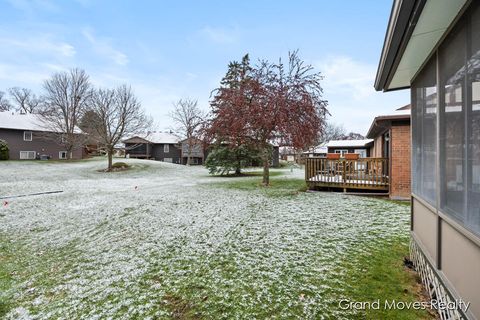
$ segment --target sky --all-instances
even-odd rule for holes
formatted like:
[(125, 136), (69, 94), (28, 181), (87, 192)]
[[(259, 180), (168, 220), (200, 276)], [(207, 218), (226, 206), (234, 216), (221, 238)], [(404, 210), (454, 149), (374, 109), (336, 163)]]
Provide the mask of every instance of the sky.
[(174, 102), (182, 98), (198, 99), (201, 108), (208, 112), (211, 91), (218, 87), (230, 61), (239, 60), (248, 52), (253, 62), (262, 59), (277, 61), (288, 56), (289, 51), (298, 50), (301, 58), (324, 76), (322, 85), (330, 114), (329, 121), (344, 126), (346, 130), (366, 134), (375, 116), (388, 113), (410, 102), (408, 90), (387, 93), (375, 92), (373, 85), (392, 3), (392, 0), (339, 1), (323, 0), (286, 1), (278, 0), (196, 1), (168, 0), (151, 1), (75, 0), (68, 1), (32, 0), (0, 0), (0, 92), (16, 86), (29, 88), (40, 94), (43, 82), (56, 72), (66, 71), (74, 67), (83, 69), (88, 73), (93, 84), (100, 87), (112, 87), (126, 83), (131, 86), (148, 114), (152, 116), (157, 130), (165, 130), (174, 126), (168, 115)]

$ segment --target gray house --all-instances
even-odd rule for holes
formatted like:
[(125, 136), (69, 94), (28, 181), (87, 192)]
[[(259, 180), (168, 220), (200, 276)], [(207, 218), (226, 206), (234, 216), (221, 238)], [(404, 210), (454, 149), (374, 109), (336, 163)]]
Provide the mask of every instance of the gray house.
[[(67, 159), (68, 155), (65, 147), (60, 144), (61, 138), (61, 133), (47, 131), (36, 114), (24, 114), (12, 113), (10, 110), (5, 112), (0, 112), (0, 139), (7, 142), (9, 149), (9, 159), (14, 160), (32, 160), (42, 158), (57, 159)], [(83, 156), (83, 149), (77, 149), (73, 151), (73, 159), (81, 159)]]
[(442, 319), (480, 319), (480, 1), (454, 0), (394, 0), (374, 88), (383, 92), (410, 88), (411, 94), (412, 144), (412, 174), (411, 257), (431, 297), (437, 301), (453, 303), (463, 301), (470, 304), (468, 308), (459, 305), (455, 308), (439, 310)]
[(204, 149), (202, 141), (198, 139), (192, 138), (190, 141), (186, 139), (181, 141), (182, 160), (182, 164), (187, 164), (188, 159), (188, 155), (190, 152), (190, 165), (201, 165), (204, 163), (205, 155)]
[(125, 145), (125, 156), (130, 158), (149, 159), (166, 162), (180, 164), (182, 163), (182, 149), (180, 141), (178, 137), (172, 134), (163, 132), (152, 132), (145, 135), (137, 135), (123, 141)]

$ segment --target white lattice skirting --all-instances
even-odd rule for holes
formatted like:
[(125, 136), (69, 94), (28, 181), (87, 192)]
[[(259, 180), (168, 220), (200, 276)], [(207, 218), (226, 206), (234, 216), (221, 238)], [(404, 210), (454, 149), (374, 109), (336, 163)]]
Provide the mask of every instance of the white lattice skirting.
[[(435, 300), (442, 304), (453, 304), (455, 301), (447, 291), (443, 284), (439, 280), (435, 272), (434, 272), (421, 251), (415, 240), (411, 239), (410, 242), (410, 256), (416, 270), (420, 275), (422, 282), (428, 293), (431, 300)], [(437, 308), (437, 310), (442, 320), (450, 320), (465, 319), (457, 309), (445, 309), (441, 310)]]

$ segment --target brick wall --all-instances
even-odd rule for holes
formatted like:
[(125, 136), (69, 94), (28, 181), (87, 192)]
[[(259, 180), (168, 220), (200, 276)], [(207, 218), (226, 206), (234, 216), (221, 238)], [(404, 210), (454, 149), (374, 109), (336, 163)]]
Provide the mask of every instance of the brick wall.
[(391, 183), (390, 196), (392, 199), (409, 198), (411, 193), (411, 150), (410, 127), (409, 125), (393, 125), (391, 129)]

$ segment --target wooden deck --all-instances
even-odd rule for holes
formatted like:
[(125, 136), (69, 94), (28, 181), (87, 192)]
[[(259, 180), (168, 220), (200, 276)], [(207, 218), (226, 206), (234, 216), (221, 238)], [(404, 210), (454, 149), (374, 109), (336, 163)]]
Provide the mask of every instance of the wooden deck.
[(305, 173), (305, 179), (310, 189), (323, 188), (339, 188), (346, 192), (349, 189), (357, 189), (381, 191), (389, 192), (389, 174), (388, 176), (389, 164), (387, 158), (363, 158), (356, 160), (351, 160), (343, 159), (335, 160), (323, 158), (306, 158)]

